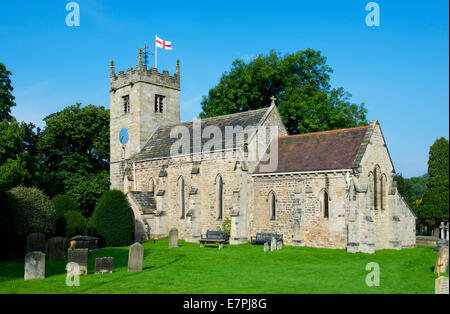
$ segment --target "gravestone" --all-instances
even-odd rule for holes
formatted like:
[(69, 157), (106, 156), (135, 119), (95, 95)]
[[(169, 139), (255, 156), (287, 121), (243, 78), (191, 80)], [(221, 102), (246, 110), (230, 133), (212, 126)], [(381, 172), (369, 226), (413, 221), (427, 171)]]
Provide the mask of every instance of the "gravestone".
[(45, 234), (41, 233), (32, 233), (27, 236), (26, 247), (26, 253), (40, 251), (38, 252), (46, 253), (46, 243)]
[(95, 261), (95, 274), (111, 274), (113, 270), (113, 264), (114, 258), (112, 257), (104, 257), (102, 258), (96, 258)]
[(169, 233), (169, 248), (174, 248), (178, 247), (178, 230), (176, 228), (172, 228)]
[(440, 277), (435, 279), (435, 294), (449, 294), (449, 278), (447, 277), (442, 276)]
[(83, 248), (85, 249), (68, 249), (68, 253), (67, 262), (68, 264), (73, 263), (78, 264), (79, 268), (79, 276), (86, 276), (88, 271), (88, 258), (89, 252), (87, 248)]
[(277, 241), (277, 250), (281, 250), (283, 247), (283, 242), (281, 241)]
[(447, 270), (448, 265), (449, 261), (449, 247), (447, 246), (443, 247), (442, 247), (440, 251), (436, 261), (435, 268), (434, 272), (437, 273), (439, 272), (438, 266), (441, 265), (440, 269), (440, 273), (445, 273)]
[(63, 237), (55, 237), (48, 240), (48, 258), (50, 261), (59, 260), (64, 260), (66, 259), (67, 239)]
[(277, 248), (277, 242), (276, 238), (273, 237), (271, 241), (271, 251), (275, 251)]
[(37, 251), (35, 252), (31, 252), (25, 255), (25, 267), (24, 280), (44, 279), (45, 277), (45, 254), (41, 252)]
[(269, 246), (268, 242), (265, 242), (264, 245), (264, 251), (265, 253), (269, 251)]
[(139, 243), (137, 242), (131, 246), (129, 250), (128, 267), (128, 272), (138, 272), (142, 271), (143, 267), (144, 249), (144, 247)]

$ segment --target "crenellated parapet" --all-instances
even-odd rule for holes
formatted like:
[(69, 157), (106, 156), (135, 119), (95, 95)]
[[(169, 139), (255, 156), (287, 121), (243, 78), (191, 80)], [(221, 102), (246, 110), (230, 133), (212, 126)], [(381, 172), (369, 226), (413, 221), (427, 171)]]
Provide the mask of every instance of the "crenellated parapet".
[(138, 64), (134, 70), (131, 66), (126, 72), (120, 70), (116, 76), (115, 72), (114, 61), (111, 61), (110, 70), (110, 81), (111, 91), (114, 92), (121, 88), (139, 83), (145, 83), (177, 90), (180, 90), (180, 68), (179, 61), (177, 61), (176, 73), (170, 75), (168, 71), (163, 70), (161, 74), (156, 68), (147, 69), (147, 66), (142, 63), (142, 52), (140, 48), (139, 55)]

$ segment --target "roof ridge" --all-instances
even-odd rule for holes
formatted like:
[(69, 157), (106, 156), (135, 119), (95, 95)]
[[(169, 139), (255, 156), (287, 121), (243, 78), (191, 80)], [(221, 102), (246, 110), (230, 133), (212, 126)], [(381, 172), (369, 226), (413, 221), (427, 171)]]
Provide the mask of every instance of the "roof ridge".
[[(256, 110), (251, 110), (240, 112), (223, 115), (212, 117), (200, 119), (197, 120), (205, 121), (214, 119), (231, 117), (231, 116), (243, 114), (248, 113), (253, 113), (258, 111), (267, 110), (271, 107), (264, 107), (266, 108), (254, 109)], [(167, 125), (160, 128), (164, 128), (182, 125), (189, 124), (193, 123), (193, 119), (192, 121), (187, 121), (171, 125)]]
[(346, 131), (351, 130), (367, 128), (370, 126), (360, 126), (358, 127), (348, 128), (331, 130), (314, 132), (293, 135), (279, 136), (278, 139), (283, 138), (292, 137), (296, 137), (305, 136), (322, 134), (329, 133), (333, 133)]

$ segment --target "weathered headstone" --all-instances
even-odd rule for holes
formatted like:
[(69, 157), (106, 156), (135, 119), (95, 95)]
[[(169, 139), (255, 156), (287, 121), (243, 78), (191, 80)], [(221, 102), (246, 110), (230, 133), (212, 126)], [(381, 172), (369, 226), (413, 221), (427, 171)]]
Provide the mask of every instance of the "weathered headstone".
[(269, 246), (268, 242), (265, 242), (264, 245), (264, 251), (265, 253), (269, 251)]
[(46, 243), (45, 234), (41, 233), (32, 233), (27, 236), (26, 247), (26, 253), (40, 251), (38, 252), (46, 253)]
[(275, 251), (277, 248), (277, 242), (276, 238), (273, 237), (271, 241), (271, 251)]
[(178, 230), (176, 228), (172, 228), (169, 233), (169, 248), (174, 248), (178, 247)]
[[(444, 273), (448, 270), (447, 269), (449, 261), (449, 247), (447, 246), (443, 247), (442, 247), (440, 251), (436, 261), (434, 273)], [(439, 268), (439, 264), (440, 266), (440, 271)]]
[(95, 261), (95, 274), (111, 274), (113, 271), (113, 264), (114, 258), (112, 257), (104, 257), (102, 258), (96, 258)]
[(37, 251), (35, 252), (31, 252), (25, 255), (25, 268), (24, 279), (27, 280), (40, 279), (44, 279), (45, 277), (45, 254), (41, 252)]
[(435, 294), (449, 294), (449, 278), (447, 277), (442, 276), (440, 277), (435, 279)]
[(281, 250), (283, 247), (283, 242), (281, 241), (277, 241), (277, 250)]
[(144, 248), (141, 244), (137, 242), (131, 246), (129, 250), (128, 267), (128, 271), (131, 272), (137, 272), (142, 271), (143, 267), (144, 249)]
[(86, 276), (88, 271), (88, 258), (89, 252), (87, 248), (83, 249), (68, 249), (68, 252), (67, 263), (73, 263), (78, 264), (79, 268), (79, 276)]
[(48, 259), (52, 261), (57, 260), (64, 260), (66, 259), (67, 239), (64, 237), (55, 237), (48, 240)]

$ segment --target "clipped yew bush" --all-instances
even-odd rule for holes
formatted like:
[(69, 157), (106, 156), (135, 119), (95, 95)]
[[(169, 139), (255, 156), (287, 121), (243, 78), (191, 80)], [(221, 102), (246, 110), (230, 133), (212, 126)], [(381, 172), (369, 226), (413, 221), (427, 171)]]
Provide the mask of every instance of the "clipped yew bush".
[(40, 189), (20, 186), (13, 188), (9, 191), (11, 209), (13, 214), (12, 230), (16, 235), (26, 236), (31, 233), (43, 233), (51, 236), (55, 232), (56, 214), (53, 203)]
[(134, 238), (134, 219), (132, 210), (124, 194), (121, 191), (115, 190), (104, 192), (102, 196), (97, 203), (92, 217), (92, 221), (96, 228), (97, 233), (103, 238), (107, 246), (125, 246), (130, 244)]

